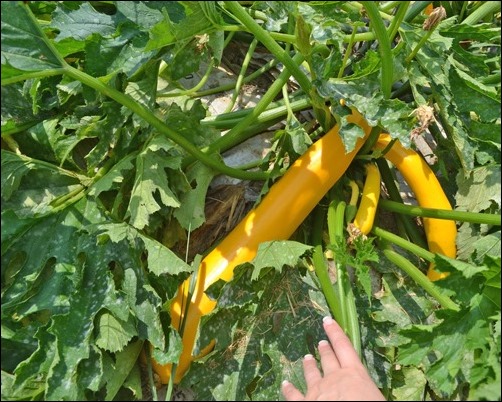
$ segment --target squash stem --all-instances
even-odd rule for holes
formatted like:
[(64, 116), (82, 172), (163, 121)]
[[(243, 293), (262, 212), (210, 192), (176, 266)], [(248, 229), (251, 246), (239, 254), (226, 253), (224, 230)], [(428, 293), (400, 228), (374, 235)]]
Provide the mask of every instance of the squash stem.
[(181, 91), (172, 92), (164, 93), (158, 93), (156, 98), (165, 97), (191, 96), (197, 93), (197, 91), (203, 87), (209, 78), (214, 67), (215, 63), (213, 58), (208, 65), (206, 70), (200, 81), (196, 85), (191, 88)]
[[(357, 311), (355, 303), (355, 298), (348, 273), (346, 267), (335, 260), (336, 274), (339, 302), (342, 318), (340, 325), (344, 330), (351, 341), (359, 356), (362, 357), (361, 339), (360, 334)], [(330, 244), (336, 244), (340, 245), (345, 244), (345, 239), (344, 235), (346, 202), (335, 199), (330, 202), (328, 209), (328, 231)]]
[(495, 14), (501, 10), (501, 1), (486, 1), (462, 21), (462, 24), (472, 25), (477, 23), (478, 21), (483, 20), (487, 16), (491, 14)]
[[(249, 114), (231, 129), (222, 137), (200, 151), (205, 155), (226, 150), (237, 144), (241, 143), (247, 139), (247, 136), (242, 133), (259, 118), (262, 112), (266, 110), (270, 103), (272, 103), (276, 97), (282, 90), (283, 85), (286, 83), (290, 76), (290, 72), (286, 69), (285, 69), (262, 97), (262, 98)], [(192, 156), (184, 159), (182, 167), (186, 167), (197, 159)], [(300, 54), (296, 54), (293, 58), (294, 63), (301, 63), (304, 57)]]
[(278, 59), (282, 62), (287, 70), (291, 73), (305, 93), (311, 97), (315, 115), (325, 130), (331, 129), (331, 115), (323, 100), (316, 91), (312, 84), (311, 79), (302, 71), (297, 63), (289, 56), (288, 52), (277, 43), (267, 30), (262, 28), (237, 1), (225, 1), (224, 3), (227, 9), (231, 11), (236, 18)]
[(243, 84), (244, 76), (249, 66), (252, 57), (258, 42), (256, 39), (253, 39), (250, 45), (242, 63), (241, 69), (239, 73), (235, 87), (233, 91), (231, 99), (225, 111), (227, 113), (232, 111), (238, 96)]
[(401, 24), (405, 17), (406, 13), (409, 8), (411, 1), (397, 1), (398, 5), (397, 11), (390, 25), (388, 30), (389, 34), (389, 40), (391, 43), (394, 39)]
[(390, 200), (380, 200), (380, 206), (386, 210), (412, 216), (426, 217), (440, 219), (451, 220), (480, 224), (485, 224), (497, 226), (501, 226), (501, 215), (497, 214), (471, 212), (467, 211), (449, 210), (436, 209), (404, 204)]
[[(187, 95), (193, 97), (202, 97), (219, 93), (231, 90), (237, 85), (237, 81), (221, 85), (217, 87), (204, 90), (196, 92), (192, 92)], [(278, 64), (278, 59), (273, 59), (268, 62), (252, 73), (243, 78), (242, 82), (247, 83), (252, 81), (267, 71), (274, 67)], [(158, 95), (161, 96), (175, 96), (168, 93), (164, 95)], [(178, 96), (178, 94), (175, 95)]]
[(385, 99), (390, 99), (391, 91), (393, 80), (393, 56), (391, 50), (391, 46), (388, 34), (379, 11), (375, 2), (371, 1), (364, 2), (365, 9), (370, 19), (371, 25), (379, 44), (381, 71), (381, 89)]
[(121, 104), (129, 109), (147, 122), (164, 135), (180, 146), (197, 159), (218, 172), (229, 176), (246, 180), (266, 180), (269, 175), (265, 172), (255, 172), (241, 171), (228, 166), (201, 151), (186, 138), (171, 128), (165, 123), (158, 118), (150, 111), (129, 96), (117, 90), (97, 79), (65, 63), (64, 70), (65, 74), (72, 78), (77, 80)]
[(356, 31), (357, 33), (358, 26), (356, 23), (353, 27), (353, 29), (352, 33), (350, 37), (350, 40), (346, 48), (343, 60), (342, 59), (342, 64), (339, 70), (337, 78), (341, 79), (342, 78), (349, 59), (349, 57), (352, 53), (352, 49), (354, 45), (355, 41)]
[(295, 78), (306, 93), (310, 93), (312, 86), (312, 84), (310, 80), (293, 60), (277, 42), (272, 37), (266, 30), (261, 27), (237, 1), (225, 1), (224, 3), (227, 9), (231, 11), (233, 14), (265, 47), (279, 59)]
[(460, 306), (459, 306), (449, 298), (443, 294), (439, 288), (424, 274), (413, 264), (404, 257), (395, 251), (393, 249), (389, 244), (383, 250), (384, 255), (401, 269), (409, 276), (431, 296), (436, 299), (441, 306), (449, 310), (460, 311)]
[(377, 226), (374, 226), (371, 231), (373, 234), (382, 239), (392, 243), (404, 249), (409, 251), (426, 260), (430, 262), (434, 262), (435, 254), (426, 249), (423, 248), (395, 234)]
[(341, 326), (344, 321), (343, 310), (341, 306), (340, 299), (336, 294), (332, 283), (329, 277), (328, 269), (328, 265), (324, 255), (323, 249), (322, 238), (324, 226), (325, 210), (324, 208), (318, 205), (315, 211), (311, 240), (314, 247), (313, 251), (312, 260), (317, 278), (318, 278), (320, 286), (329, 308), (335, 319)]

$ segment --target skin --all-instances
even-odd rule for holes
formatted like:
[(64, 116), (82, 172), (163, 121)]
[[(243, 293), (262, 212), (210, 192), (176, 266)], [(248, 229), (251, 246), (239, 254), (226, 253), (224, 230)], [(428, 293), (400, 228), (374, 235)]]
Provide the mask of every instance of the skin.
[(282, 392), (286, 401), (382, 401), (386, 400), (371, 378), (350, 341), (336, 321), (329, 317), (325, 317), (322, 322), (329, 341), (321, 340), (318, 347), (321, 363), (322, 371), (318, 368), (317, 363), (313, 356), (309, 354), (304, 357), (303, 362), (304, 375), (307, 387), (307, 391), (304, 396), (289, 380), (282, 383)]

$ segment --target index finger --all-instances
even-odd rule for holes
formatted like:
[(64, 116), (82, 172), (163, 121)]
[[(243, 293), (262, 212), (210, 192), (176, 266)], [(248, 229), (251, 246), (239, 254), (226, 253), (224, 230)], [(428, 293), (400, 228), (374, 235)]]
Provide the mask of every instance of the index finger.
[(362, 364), (358, 354), (357, 353), (350, 340), (343, 330), (335, 320), (328, 316), (323, 318), (323, 326), (341, 367), (354, 367)]

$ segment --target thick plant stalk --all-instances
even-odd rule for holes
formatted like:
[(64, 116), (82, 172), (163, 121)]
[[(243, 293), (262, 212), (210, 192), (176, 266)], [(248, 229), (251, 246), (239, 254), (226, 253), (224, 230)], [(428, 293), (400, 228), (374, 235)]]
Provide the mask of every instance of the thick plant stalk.
[[(192, 354), (201, 317), (212, 312), (217, 302), (209, 298), (205, 292), (209, 287), (218, 280), (228, 281), (232, 279), (234, 269), (237, 265), (251, 261), (255, 256), (259, 246), (262, 242), (288, 239), (327, 192), (342, 176), (363, 144), (371, 128), (360, 114), (354, 110), (348, 121), (360, 126), (367, 135), (363, 138), (359, 138), (354, 149), (347, 154), (337, 126), (333, 127), (328, 133), (312, 145), (301, 157), (297, 159), (283, 176), (273, 186), (257, 207), (249, 212), (239, 224), (230, 232), (226, 238), (203, 259), (199, 267), (194, 292), (189, 292), (190, 278), (180, 285), (177, 295), (171, 305), (171, 325), (179, 330), (184, 322), (184, 330), (182, 334), (183, 350), (176, 368), (174, 383), (178, 383), (185, 374), (194, 358)], [(162, 383), (168, 383), (171, 376), (172, 364), (162, 365), (153, 360), (153, 366)], [(204, 349), (202, 354), (206, 354), (212, 349), (210, 345)]]

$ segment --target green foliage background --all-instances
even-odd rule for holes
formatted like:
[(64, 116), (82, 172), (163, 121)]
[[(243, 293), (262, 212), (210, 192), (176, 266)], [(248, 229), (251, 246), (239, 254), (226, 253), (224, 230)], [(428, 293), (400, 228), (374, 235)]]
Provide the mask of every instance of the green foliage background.
[[(197, 266), (177, 255), (163, 237), (166, 227), (185, 233), (201, 226), (205, 221), (204, 204), (209, 185), (217, 175), (236, 173), (222, 168), (220, 133), (203, 102), (183, 87), (182, 78), (200, 72), (206, 64), (219, 66), (229, 32), (250, 33), (232, 17), (227, 2), (2, 2), (2, 188), (2, 400), (142, 400), (145, 386), (140, 354), (152, 344), (154, 356), (164, 363), (177, 361), (182, 348), (179, 334), (170, 326), (169, 307), (179, 285)], [(437, 143), (435, 171), (456, 210), (500, 216), (500, 2), (433, 2), (446, 8), (447, 15), (410, 63), (406, 60), (424, 34), (422, 9), (430, 2), (374, 2), (399, 38), (388, 55), (383, 54), (372, 32), (374, 22), (363, 13), (364, 2), (269, 2), (247, 3), (271, 39), (287, 42), (290, 50), (301, 53), (310, 67), (312, 93), (300, 95), (314, 111), (326, 106), (337, 119), (347, 149), (351, 149), (361, 132), (348, 124), (340, 100), (358, 109), (370, 124), (388, 132), (407, 146), (412, 146), (409, 133), (418, 124), (412, 113), (418, 105), (433, 104), (437, 121), (429, 129)], [(353, 283), (365, 363), (376, 383), (392, 400), (500, 400), (500, 226), (458, 221), (457, 260), (436, 255), (437, 268), (453, 273), (436, 285), (461, 307), (458, 311), (447, 310), (394, 265), (369, 240), (354, 253), (344, 246), (328, 244), (357, 275)], [(216, 350), (192, 367), (180, 386), (190, 388), (199, 400), (281, 400), (280, 383), (286, 377), (303, 387), (301, 357), (312, 352), (322, 335), (321, 318), (331, 313), (311, 267), (310, 216), (292, 240), (264, 244), (255, 260), (237, 268), (232, 282), (215, 284), (208, 292), (218, 299), (218, 307), (203, 320), (197, 347), (217, 338)], [(260, 167), (286, 153), (293, 159), (311, 143), (307, 125), (286, 115), (288, 130), (280, 130), (273, 148)], [(347, 68), (342, 56), (358, 26), (355, 55)], [(279, 162), (264, 182), (263, 194), (287, 165)], [(168, 83), (169, 101), (159, 97), (158, 77)], [(423, 269), (425, 262), (402, 249), (398, 251)], [(228, 148), (245, 139), (238, 131)], [(371, 291), (377, 276), (379, 292)], [(203, 154), (207, 146), (219, 152)], [(391, 23), (401, 15), (398, 27)], [(392, 97), (384, 95), (392, 87)]]

